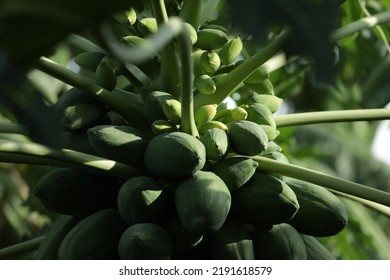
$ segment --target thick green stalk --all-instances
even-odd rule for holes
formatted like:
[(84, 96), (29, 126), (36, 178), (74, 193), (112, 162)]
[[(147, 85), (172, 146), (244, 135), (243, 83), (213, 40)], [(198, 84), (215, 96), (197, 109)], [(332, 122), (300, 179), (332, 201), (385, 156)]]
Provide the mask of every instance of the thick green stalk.
[(354, 196), (374, 202), (387, 206), (390, 206), (390, 193), (382, 191), (356, 183), (306, 168), (297, 166), (292, 164), (288, 164), (259, 156), (256, 156), (252, 158), (259, 163), (258, 170), (271, 173), (276, 173), (305, 181), (322, 186), (328, 189)]
[(343, 110), (325, 111), (317, 112), (299, 113), (293, 114), (279, 115), (273, 116), (277, 127), (282, 127), (302, 125), (322, 123), (340, 122), (361, 121), (366, 121), (381, 120), (390, 119), (390, 109), (358, 109), (354, 110)]
[(201, 12), (202, 12), (203, 0), (187, 0), (183, 2), (183, 5), (179, 15), (184, 21), (192, 25), (195, 29), (196, 30), (199, 28)]
[(364, 29), (371, 28), (379, 24), (390, 21), (390, 11), (386, 11), (369, 17), (366, 17), (339, 28), (333, 32), (330, 37), (332, 41), (336, 41), (348, 36), (356, 32), (358, 32)]
[(129, 178), (141, 175), (142, 171), (134, 167), (110, 160), (100, 157), (76, 151), (65, 149), (60, 150), (54, 149), (35, 143), (26, 143), (4, 140), (0, 140), (0, 162), (12, 162), (42, 165), (50, 165), (68, 167), (75, 167), (92, 172), (125, 178)]
[(3, 260), (8, 259), (13, 260), (18, 259), (18, 256), (22, 254), (30, 252), (35, 250), (38, 249), (44, 238), (44, 236), (40, 237), (23, 242), (4, 248), (0, 249), (0, 260)]
[(251, 57), (247, 59), (241, 64), (230, 72), (216, 83), (216, 91), (211, 95), (197, 95), (195, 98), (195, 107), (197, 108), (209, 104), (218, 104), (224, 100), (227, 97), (250, 75), (259, 67), (276, 54), (282, 50), (283, 43), (284, 43), (289, 33), (285, 33), (272, 40), (272, 42), (261, 50)]
[(196, 126), (194, 115), (194, 109), (193, 86), (193, 64), (191, 52), (192, 52), (192, 47), (189, 35), (184, 29), (180, 34), (178, 38), (179, 51), (180, 55), (181, 65), (181, 124), (181, 130), (195, 137), (200, 137)]
[(138, 94), (130, 93), (127, 94), (122, 91), (109, 91), (99, 86), (92, 81), (42, 56), (36, 64), (37, 69), (70, 85), (78, 88), (84, 91), (103, 103), (113, 110), (114, 110), (124, 118), (129, 124), (146, 132), (149, 133), (149, 128), (144, 117), (143, 107), (141, 105), (141, 98)]
[[(173, 95), (176, 99), (180, 99), (180, 62), (176, 50), (175, 45), (173, 41), (171, 41), (162, 49), (161, 54), (161, 73), (160, 82), (162, 86), (162, 89), (168, 92)], [(152, 5), (155, 17), (160, 28), (165, 25), (169, 22), (167, 12), (165, 6), (164, 0), (153, 0)]]
[(21, 125), (8, 122), (0, 122), (0, 133), (4, 133), (19, 134), (27, 135), (27, 131), (25, 127)]

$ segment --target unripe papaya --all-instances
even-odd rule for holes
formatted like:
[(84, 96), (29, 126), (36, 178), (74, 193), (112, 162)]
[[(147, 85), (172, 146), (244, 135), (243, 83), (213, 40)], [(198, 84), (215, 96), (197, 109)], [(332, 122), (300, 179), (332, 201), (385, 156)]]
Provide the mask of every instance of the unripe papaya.
[(159, 224), (165, 222), (168, 218), (172, 210), (172, 203), (167, 193), (157, 181), (152, 178), (144, 176), (139, 176), (128, 179), (121, 187), (119, 191), (117, 200), (119, 212), (121, 216), (129, 225), (139, 223), (157, 223)]
[(201, 126), (212, 120), (215, 116), (217, 111), (217, 104), (206, 104), (208, 105), (204, 105), (198, 108), (194, 111), (194, 116), (196, 125), (200, 127)]
[(76, 131), (84, 130), (98, 123), (99, 121), (104, 115), (106, 108), (104, 104), (96, 100), (90, 96), (86, 93), (76, 88), (72, 88), (67, 91), (60, 97), (55, 105), (55, 109), (61, 114), (61, 123), (65, 130)]
[(207, 131), (211, 129), (216, 128), (220, 129), (224, 131), (228, 131), (228, 128), (223, 122), (211, 120), (200, 126), (198, 128), (200, 134), (204, 134)]
[(165, 116), (171, 123), (178, 125), (181, 123), (181, 104), (178, 100), (174, 99), (168, 99), (163, 101), (162, 109)]
[(232, 194), (232, 201), (231, 214), (245, 222), (257, 225), (272, 225), (289, 221), (297, 212), (299, 208), (297, 198), (294, 192), (287, 184), (273, 176), (263, 173), (255, 172), (249, 181)]
[(158, 27), (156, 19), (151, 17), (146, 17), (137, 21), (138, 24), (137, 27), (141, 34), (146, 35), (150, 33), (155, 33), (158, 31)]
[(208, 245), (210, 252), (211, 258), (218, 260), (254, 260), (255, 258), (254, 249), (251, 235), (245, 227), (244, 223), (237, 219), (232, 218), (228, 217), (222, 227), (216, 232), (208, 236), (207, 237)]
[(233, 121), (238, 121), (247, 119), (248, 114), (246, 110), (244, 108), (240, 107), (235, 107), (237, 108), (232, 109), (230, 113), (231, 117)]
[(307, 258), (306, 246), (300, 234), (289, 224), (282, 223), (272, 226), (272, 228), (265, 228), (257, 227), (252, 234), (256, 260), (257, 259), (262, 260), (306, 260)]
[(178, 131), (178, 129), (176, 125), (165, 119), (161, 119), (163, 120), (155, 120), (152, 124), (151, 128), (152, 132), (156, 135), (172, 132)]
[(229, 141), (226, 133), (224, 130), (217, 128), (212, 128), (203, 133), (204, 134), (200, 137), (200, 141), (204, 144), (206, 151), (206, 158), (210, 160), (214, 160), (217, 161), (223, 159), (227, 154), (229, 150)]
[(95, 72), (98, 66), (101, 61), (105, 56), (105, 54), (97, 51), (91, 51), (89, 52), (84, 52), (80, 54), (75, 57), (75, 63), (83, 69), (93, 72)]
[(190, 38), (190, 40), (193, 46), (197, 41), (198, 39), (197, 32), (194, 27), (190, 24), (186, 22), (184, 22), (184, 26), (186, 31), (188, 34)]
[(129, 227), (124, 231), (120, 239), (118, 247), (119, 256), (123, 260), (169, 260), (173, 252), (173, 242), (172, 238), (166, 230), (161, 225), (150, 223), (139, 223), (141, 224), (136, 224)]
[(336, 257), (319, 241), (314, 237), (309, 235), (301, 234), (301, 236), (304, 242), (306, 247), (307, 257), (308, 260), (336, 260)]
[(262, 155), (272, 154), (274, 152), (279, 152), (279, 153), (283, 152), (282, 146), (281, 148), (277, 143), (276, 143), (273, 141), (269, 141), (268, 144), (267, 148), (262, 152)]
[(249, 105), (255, 103), (259, 103), (264, 105), (268, 107), (272, 113), (273, 113), (277, 112), (280, 108), (284, 100), (274, 95), (264, 94), (255, 94), (248, 100), (247, 104)]
[(272, 83), (269, 78), (264, 80), (257, 83), (251, 84), (246, 84), (250, 89), (259, 94), (275, 95), (274, 94), (274, 88)]
[(216, 52), (212, 51), (206, 51), (201, 54), (199, 58), (199, 68), (202, 74), (206, 74), (210, 75), (213, 73), (220, 67), (221, 63), (219, 56)]
[(58, 253), (59, 259), (68, 260), (111, 260), (119, 259), (118, 250), (119, 241), (123, 233), (126, 229), (127, 225), (122, 219), (117, 210), (113, 209), (103, 209), (83, 219), (72, 228), (66, 235), (60, 246)]
[(190, 232), (183, 226), (176, 212), (167, 222), (164, 227), (172, 237), (174, 242), (174, 253), (176, 254), (188, 251), (199, 245), (204, 239), (204, 235), (199, 233)]
[(213, 173), (208, 171), (199, 171), (187, 178), (179, 182), (175, 194), (175, 203), (178, 214), (183, 225), (188, 231), (197, 233), (206, 234), (216, 232), (223, 224), (229, 212), (231, 204), (231, 196), (229, 190), (223, 180)]
[(170, 94), (166, 92), (158, 91), (153, 91), (146, 96), (144, 103), (144, 115), (147, 121), (150, 125), (156, 120), (158, 119), (162, 119), (166, 118), (163, 109), (163, 105), (166, 100), (171, 100), (175, 98)]
[(111, 91), (115, 88), (117, 83), (117, 79), (114, 67), (112, 65), (109, 60), (103, 59), (99, 64), (96, 70), (95, 76), (95, 80), (97, 84), (106, 89)]
[(246, 120), (241, 120), (241, 121), (228, 124), (228, 135), (232, 150), (238, 154), (243, 155), (252, 156), (260, 154), (264, 150), (265, 150), (268, 144), (268, 139), (266, 134), (262, 127), (258, 124), (254, 122)]
[(279, 136), (280, 132), (279, 130), (278, 130), (274, 127), (267, 125), (259, 125), (262, 127), (266, 134), (269, 141), (273, 141), (274, 140)]
[(116, 199), (121, 182), (116, 180), (102, 177), (90, 174), (74, 168), (57, 168), (48, 172), (42, 176), (33, 190), (33, 194), (38, 198), (44, 207), (53, 212), (68, 215), (87, 214), (103, 208), (116, 207)]
[(144, 152), (147, 146), (148, 142), (147, 138), (143, 132), (133, 127), (127, 125), (123, 126), (107, 125), (100, 125), (88, 129), (89, 142), (95, 151), (101, 156), (137, 167), (143, 165), (143, 160)]
[(232, 193), (240, 187), (250, 180), (250, 179), (254, 174), (258, 165), (257, 162), (248, 157), (238, 156), (228, 158), (224, 159), (218, 162), (213, 166), (211, 170), (224, 181), (228, 188), (231, 193)]
[(293, 179), (288, 179), (287, 183), (296, 195), (300, 206), (299, 210), (293, 218), (288, 222), (292, 225), (301, 233), (319, 237), (335, 235), (346, 227), (348, 220), (348, 211), (346, 206), (341, 199), (326, 189), (310, 183)]
[(270, 126), (276, 130), (276, 126), (274, 118), (272, 113), (270, 109), (266, 106), (262, 104), (258, 103), (254, 103), (245, 108), (248, 114), (247, 119), (248, 120), (256, 123), (260, 125), (266, 125)]
[(64, 238), (69, 231), (78, 223), (80, 219), (76, 217), (72, 216), (60, 216), (50, 225), (49, 229), (34, 256), (34, 260), (58, 260), (58, 250)]
[(128, 36), (123, 36), (121, 40), (123, 44), (133, 47), (140, 46), (145, 43), (145, 39), (138, 36), (130, 35)]
[(233, 63), (237, 58), (240, 54), (243, 47), (243, 45), (240, 37), (236, 37), (224, 45), (218, 53), (220, 57), (222, 65), (229, 65)]
[(228, 38), (226, 33), (220, 30), (216, 29), (206, 28), (208, 29), (202, 29), (198, 30), (197, 35), (198, 39), (195, 45), (200, 49), (211, 50), (222, 48), (228, 41)]
[(163, 178), (182, 178), (193, 174), (204, 166), (206, 159), (206, 152), (202, 142), (193, 136), (183, 132), (173, 132), (171, 133), (161, 134), (154, 137), (147, 146), (144, 156), (144, 163), (146, 168), (153, 173), (162, 177)]
[(198, 76), (195, 77), (194, 82), (194, 87), (196, 90), (198, 92), (202, 94), (212, 94), (214, 93), (216, 89), (216, 85), (213, 79), (209, 75), (205, 74)]
[(258, 84), (265, 80), (270, 78), (270, 75), (266, 68), (263, 66), (258, 67), (253, 73), (244, 80), (244, 83), (248, 85), (249, 84)]

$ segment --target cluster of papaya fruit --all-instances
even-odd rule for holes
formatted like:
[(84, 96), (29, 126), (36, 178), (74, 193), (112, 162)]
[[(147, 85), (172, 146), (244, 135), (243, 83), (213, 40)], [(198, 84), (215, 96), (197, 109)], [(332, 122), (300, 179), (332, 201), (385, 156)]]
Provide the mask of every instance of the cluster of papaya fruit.
[[(161, 76), (164, 60), (158, 53), (140, 66), (128, 65), (103, 52), (83, 52), (74, 60), (81, 68), (81, 72), (93, 77), (98, 85), (111, 92), (131, 99), (135, 122), (130, 122), (110, 107), (77, 88), (72, 88), (62, 95), (55, 106), (61, 116), (61, 124), (64, 136), (64, 147), (95, 155), (132, 166), (140, 173), (126, 178), (90, 173), (74, 168), (53, 168), (40, 179), (34, 190), (34, 194), (48, 210), (64, 215), (53, 225), (36, 254), (37, 259), (334, 259), (331, 253), (315, 238), (337, 234), (345, 227), (348, 218), (347, 209), (339, 198), (324, 188), (277, 174), (269, 174), (261, 171), (255, 157), (260, 156), (289, 163), (276, 139), (279, 134), (273, 116), (282, 104), (282, 99), (274, 95), (272, 84), (265, 68), (259, 67), (241, 83), (251, 93), (244, 105), (229, 109), (225, 103), (202, 105), (193, 110), (198, 137), (182, 131), (181, 99), (177, 95), (163, 90)], [(240, 37), (231, 36), (225, 28), (217, 25), (205, 24), (196, 29), (187, 23), (193, 47), (193, 95), (213, 95), (218, 85), (218, 80), (243, 62), (240, 56), (243, 46)], [(148, 34), (159, 29), (155, 18), (136, 16), (133, 10), (127, 14), (129, 28), (120, 41), (125, 44), (136, 45)]]

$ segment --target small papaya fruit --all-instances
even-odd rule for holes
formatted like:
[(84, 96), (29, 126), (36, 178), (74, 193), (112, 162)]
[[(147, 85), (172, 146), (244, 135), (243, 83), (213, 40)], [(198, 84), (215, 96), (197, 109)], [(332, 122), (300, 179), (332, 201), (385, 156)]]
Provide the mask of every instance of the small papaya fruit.
[(259, 103), (264, 105), (268, 107), (272, 113), (274, 113), (278, 111), (282, 105), (283, 101), (284, 100), (274, 95), (266, 94), (255, 94), (248, 100), (247, 104), (250, 105), (254, 103)]
[(155, 120), (160, 119), (165, 119), (166, 117), (163, 110), (163, 105), (166, 100), (171, 100), (175, 98), (170, 94), (166, 92), (158, 91), (153, 91), (148, 94), (145, 98), (144, 105), (144, 115), (147, 122), (148, 122), (150, 126)]
[(118, 248), (120, 259), (125, 260), (168, 260), (173, 253), (174, 245), (173, 239), (163, 227), (157, 224), (149, 223), (138, 223), (140, 224), (135, 224), (127, 228), (123, 233), (119, 241)]
[(232, 150), (241, 155), (252, 156), (259, 154), (267, 148), (268, 143), (268, 139), (266, 134), (263, 128), (258, 124), (254, 122), (247, 120), (241, 120), (241, 121), (229, 123), (228, 126), (228, 135)]
[(229, 65), (233, 63), (237, 58), (240, 54), (243, 47), (243, 44), (241, 38), (237, 36), (238, 37), (236, 37), (225, 44), (218, 53), (218, 56), (219, 54), (221, 60), (221, 64), (225, 65)]
[(307, 257), (308, 260), (336, 260), (336, 258), (319, 240), (314, 237), (309, 235), (301, 234), (301, 236), (304, 242), (306, 247)]
[(206, 153), (205, 148), (201, 141), (196, 138), (195, 137), (183, 132), (172, 132), (155, 136), (147, 145), (144, 155), (144, 163), (146, 168), (154, 174), (161, 176), (163, 178), (182, 178), (193, 174), (204, 166), (206, 159)]
[(225, 32), (218, 29), (207, 28), (198, 30), (197, 35), (198, 38), (196, 43), (195, 46), (201, 49), (207, 50), (211, 50), (218, 49), (222, 47), (228, 42), (228, 38), (226, 33)]
[(265, 105), (258, 103), (254, 103), (245, 108), (248, 114), (247, 119), (247, 120), (252, 121), (260, 125), (266, 125), (270, 126), (276, 130), (276, 126), (274, 118), (272, 113), (270, 109)]
[(223, 130), (219, 128), (212, 128), (203, 133), (204, 134), (200, 137), (200, 141), (204, 144), (206, 151), (206, 158), (210, 160), (213, 160), (218, 161), (224, 158), (227, 154), (229, 150), (229, 140), (226, 132)]
[(101, 52), (95, 51), (91, 51), (87, 52), (84, 52), (77, 55), (74, 60), (77, 65), (81, 68), (92, 72), (95, 72), (98, 66), (101, 61), (105, 56), (105, 54)]
[(173, 209), (172, 206), (173, 205), (167, 192), (163, 190), (158, 181), (150, 177), (143, 176), (139, 176), (128, 179), (120, 188), (117, 201), (119, 212), (121, 216), (129, 225), (139, 223), (155, 223), (159, 224), (165, 222)]
[(88, 136), (89, 142), (93, 149), (101, 156), (137, 167), (142, 166), (144, 153), (148, 143), (148, 139), (144, 133), (136, 128), (128, 125), (99, 125), (88, 129)]
[(119, 259), (118, 246), (120, 239), (127, 226), (116, 209), (102, 209), (86, 217), (77, 223), (66, 235), (61, 243), (58, 252), (58, 258), (61, 260), (114, 260)]
[(199, 68), (202, 74), (206, 74), (210, 75), (212, 74), (220, 67), (221, 63), (219, 56), (216, 52), (212, 51), (205, 51), (200, 55), (199, 60)]
[(224, 181), (228, 188), (231, 193), (232, 193), (240, 187), (250, 180), (250, 179), (254, 174), (258, 165), (257, 162), (248, 157), (240, 156), (234, 156), (221, 160), (212, 166), (211, 170)]
[(229, 212), (231, 204), (231, 196), (229, 190), (223, 180), (213, 173), (208, 171), (199, 171), (187, 178), (186, 178), (179, 182), (175, 194), (175, 205), (182, 224), (188, 231), (197, 233), (206, 234), (216, 232), (223, 224)]
[(297, 212), (299, 208), (298, 200), (294, 192), (287, 184), (273, 176), (265, 173), (255, 172), (248, 182), (234, 192), (232, 194), (232, 199), (231, 214), (236, 217), (247, 223), (251, 223), (257, 225), (273, 225), (289, 221)]
[(272, 226), (271, 228), (257, 227), (252, 234), (254, 250), (256, 259), (261, 260), (306, 260), (307, 258), (306, 246), (300, 234), (289, 224), (282, 223)]

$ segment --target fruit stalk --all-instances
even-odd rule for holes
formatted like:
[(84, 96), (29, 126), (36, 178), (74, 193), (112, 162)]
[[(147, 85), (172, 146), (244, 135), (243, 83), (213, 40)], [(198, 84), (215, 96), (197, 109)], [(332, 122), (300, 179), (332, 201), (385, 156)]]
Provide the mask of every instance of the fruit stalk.
[(343, 110), (325, 111), (317, 112), (299, 113), (282, 115), (278, 115), (274, 116), (275, 123), (278, 128), (282, 127), (302, 125), (322, 123), (341, 122), (362, 121), (383, 120), (390, 119), (390, 109), (357, 109), (355, 110)]
[(358, 197), (372, 201), (386, 206), (390, 206), (390, 193), (385, 192), (356, 183), (319, 172), (291, 164), (287, 164), (259, 156), (251, 157), (259, 164), (257, 169), (263, 172), (276, 173), (301, 180), (316, 184), (335, 191)]
[(40, 245), (45, 237), (43, 236), (41, 237), (36, 238), (23, 242), (4, 248), (0, 249), (0, 260), (11, 259), (16, 259), (17, 256), (22, 254), (36, 250)]
[(43, 165), (66, 166), (72, 167), (74, 166), (89, 171), (97, 170), (99, 172), (103, 172), (110, 175), (126, 178), (137, 176), (141, 174), (140, 170), (130, 166), (110, 160), (96, 156), (66, 149), (60, 150), (54, 149), (35, 143), (20, 143), (4, 140), (0, 140), (0, 161), (8, 161), (23, 163)]

